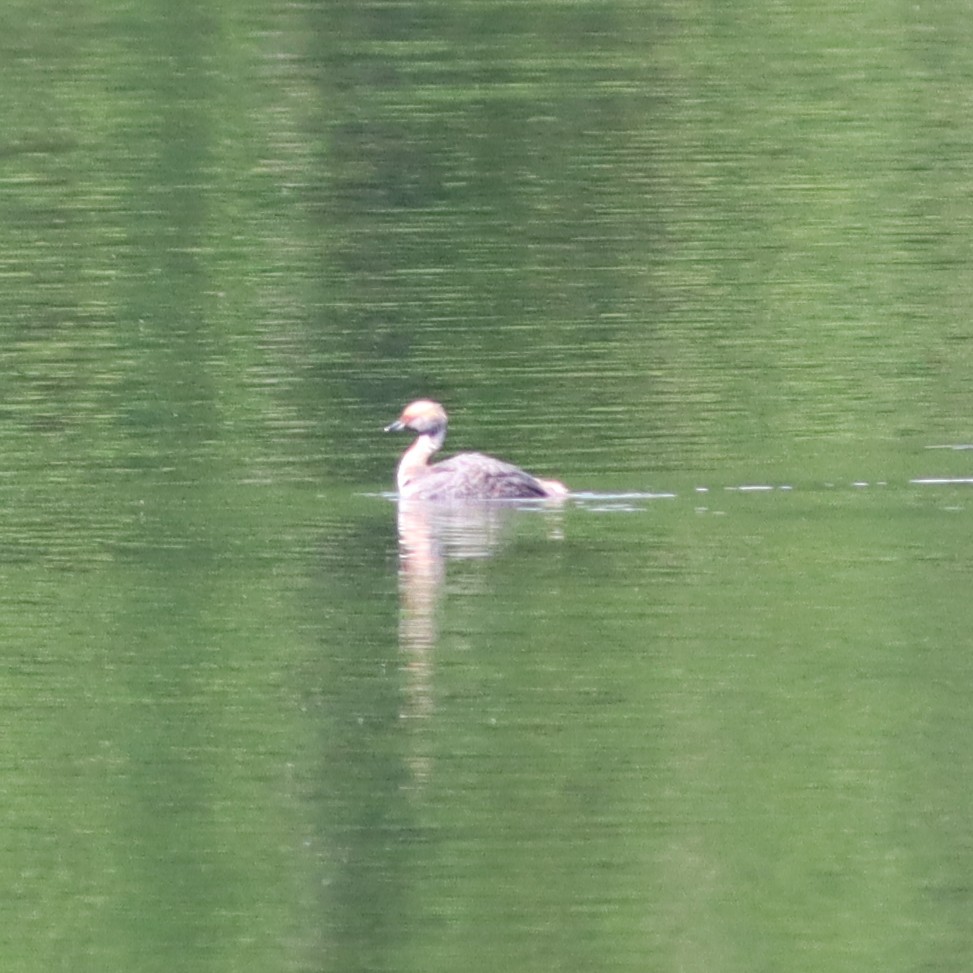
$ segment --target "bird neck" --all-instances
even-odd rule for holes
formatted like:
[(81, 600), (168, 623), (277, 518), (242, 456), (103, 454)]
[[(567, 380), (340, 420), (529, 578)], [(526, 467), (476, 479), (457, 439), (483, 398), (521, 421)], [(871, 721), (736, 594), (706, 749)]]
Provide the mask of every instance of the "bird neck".
[(428, 469), (428, 461), (443, 445), (447, 430), (443, 428), (430, 433), (421, 434), (404, 454), (397, 468), (397, 486), (400, 491), (409, 483)]

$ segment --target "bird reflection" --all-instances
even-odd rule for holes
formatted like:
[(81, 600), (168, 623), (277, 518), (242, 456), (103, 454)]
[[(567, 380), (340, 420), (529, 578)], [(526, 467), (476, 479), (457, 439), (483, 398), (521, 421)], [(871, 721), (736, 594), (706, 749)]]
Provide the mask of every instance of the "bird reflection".
[[(399, 573), (399, 644), (407, 677), (406, 698), (402, 719), (419, 720), (430, 718), (434, 711), (433, 677), (435, 648), (438, 641), (438, 614), (446, 587), (446, 565), (448, 561), (488, 558), (497, 552), (513, 519), (524, 512), (516, 505), (494, 502), (463, 502), (451, 503), (400, 499), (398, 505)], [(415, 751), (411, 760), (416, 780), (424, 780), (429, 774), (429, 758)], [(560, 521), (553, 526), (555, 536), (560, 537)]]

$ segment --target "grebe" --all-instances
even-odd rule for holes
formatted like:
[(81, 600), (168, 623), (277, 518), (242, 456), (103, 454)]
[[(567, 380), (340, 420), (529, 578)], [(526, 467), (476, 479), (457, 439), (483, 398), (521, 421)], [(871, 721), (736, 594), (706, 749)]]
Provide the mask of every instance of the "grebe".
[(439, 403), (428, 400), (418, 400), (407, 405), (398, 419), (385, 428), (385, 432), (410, 430), (420, 434), (402, 457), (398, 465), (396, 479), (400, 497), (407, 499), (432, 500), (472, 500), (483, 499), (565, 497), (569, 492), (561, 482), (536, 478), (517, 467), (481, 453), (462, 453), (432, 465), (427, 461), (443, 446), (447, 429), (447, 414)]

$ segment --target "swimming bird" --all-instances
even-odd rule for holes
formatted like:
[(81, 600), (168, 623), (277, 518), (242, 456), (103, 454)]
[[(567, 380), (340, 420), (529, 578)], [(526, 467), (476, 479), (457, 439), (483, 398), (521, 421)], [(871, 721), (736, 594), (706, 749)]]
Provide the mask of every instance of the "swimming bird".
[(431, 400), (417, 400), (406, 406), (398, 419), (385, 428), (385, 432), (410, 430), (419, 434), (398, 464), (396, 478), (400, 498), (426, 500), (465, 500), (564, 497), (570, 492), (561, 482), (535, 477), (513, 465), (480, 453), (462, 453), (431, 465), (429, 460), (444, 444), (447, 428), (447, 415), (442, 405)]

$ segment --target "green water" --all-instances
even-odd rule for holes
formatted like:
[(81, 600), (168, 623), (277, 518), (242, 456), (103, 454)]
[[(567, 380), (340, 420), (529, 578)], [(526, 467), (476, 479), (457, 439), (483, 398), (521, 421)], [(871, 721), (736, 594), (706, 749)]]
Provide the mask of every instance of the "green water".
[[(973, 457), (969, 397), (973, 131), (968, 116), (970, 21), (965, 5), (857, 5), (430, 2), (149, 7), (123, 3), (6, 5), (0, 62), (0, 645), (0, 876), (4, 970), (446, 970), (967, 971), (973, 962), (970, 712)], [(568, 482), (579, 494), (562, 507), (401, 510), (388, 494), (401, 441), (380, 431), (416, 396), (439, 397), (451, 412), (449, 448), (485, 450)]]

